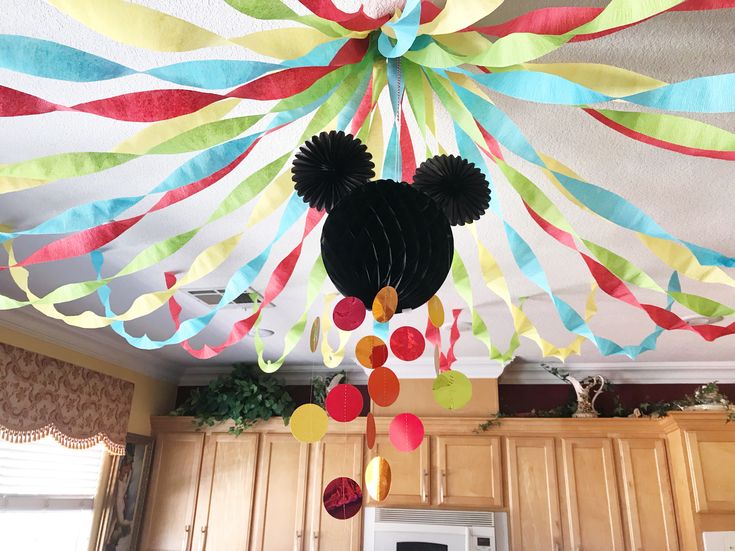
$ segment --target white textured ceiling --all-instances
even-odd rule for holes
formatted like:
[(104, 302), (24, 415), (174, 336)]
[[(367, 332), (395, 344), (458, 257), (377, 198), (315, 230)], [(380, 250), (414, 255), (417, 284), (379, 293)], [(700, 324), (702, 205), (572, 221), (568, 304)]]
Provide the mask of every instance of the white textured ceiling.
[[(618, 193), (646, 211), (674, 235), (735, 256), (732, 187), (735, 183), (735, 164), (724, 161), (684, 156), (635, 142), (604, 127), (578, 109), (527, 103), (494, 94), (493, 100), (515, 120), (537, 149), (557, 158), (588, 180)], [(566, 45), (542, 61), (581, 61), (614, 64), (669, 82), (710, 74), (734, 72), (735, 11), (669, 13), (598, 40)], [(72, 206), (94, 200), (146, 192), (190, 156), (147, 157), (98, 174), (0, 197), (0, 223), (26, 229)], [(237, 47), (221, 47), (179, 54), (150, 52), (122, 45), (98, 35), (39, 0), (3, 0), (0, 32), (34, 36), (67, 44), (141, 70), (183, 60), (256, 57)], [(55, 113), (0, 120), (0, 164), (67, 151), (106, 151), (137, 131), (144, 125), (110, 120), (83, 114)], [(124, 265), (141, 247), (202, 223), (227, 192), (253, 170), (289, 150), (302, 126), (296, 127), (260, 144), (257, 154), (216, 185), (190, 199), (151, 216), (105, 249), (109, 270)], [(582, 312), (591, 279), (577, 256), (552, 240), (530, 221), (518, 199), (496, 169), (490, 170), (510, 221), (536, 250), (556, 292)], [(645, 249), (632, 234), (569, 204), (530, 164), (509, 157), (553, 198), (581, 235), (621, 253), (664, 285), (671, 272)], [(158, 267), (112, 283), (113, 308), (123, 310), (142, 292), (163, 289), (163, 270), (183, 272), (202, 248), (222, 239), (246, 221), (253, 204), (208, 227), (192, 243)], [(530, 296), (524, 309), (547, 339), (562, 346), (574, 338), (563, 328), (548, 299), (518, 272), (509, 253), (498, 220), (486, 215), (478, 225), (486, 243), (499, 260), (515, 297)], [(151, 77), (137, 75), (99, 83), (70, 83), (25, 76), (0, 69), (0, 83), (64, 104), (73, 104), (132, 91), (169, 86)], [(272, 25), (246, 18), (219, 0), (136, 0), (140, 3), (188, 20), (226, 36), (238, 36)], [(281, 355), (283, 334), (303, 311), (306, 274), (319, 249), (318, 230), (306, 242), (303, 258), (285, 292), (268, 309), (262, 326), (277, 332), (265, 342), (270, 358)], [(664, 333), (656, 349), (639, 359), (656, 362), (735, 361), (735, 336), (708, 343), (691, 332), (679, 331)], [(599, 311), (590, 324), (597, 333), (623, 344), (636, 344), (654, 328), (640, 312), (598, 293)], [(473, 277), (475, 300), (498, 348), (505, 349), (513, 329), (506, 309), (483, 287), (469, 234), (455, 228), (455, 241)], [(221, 268), (197, 283), (195, 287), (222, 287), (235, 269), (258, 254), (274, 230), (278, 213), (247, 235), (234, 254)], [(86, 258), (31, 268), (31, 286), (39, 295), (67, 282), (91, 279), (95, 276)], [(254, 360), (253, 342), (247, 339), (218, 357), (201, 363), (176, 347), (145, 353), (143, 362), (176, 366), (231, 363)], [(499, 22), (538, 7), (553, 5), (602, 5), (606, 2), (558, 0), (552, 2), (507, 0), (486, 22)], [(165, 310), (127, 325), (132, 333), (165, 339), (173, 328)], [(234, 322), (245, 312), (226, 308), (193, 344), (220, 343)], [(682, 280), (683, 290), (735, 306), (734, 288)], [(301, 230), (296, 228), (277, 244), (255, 288), (261, 290), (274, 265), (296, 244)], [(457, 347), (458, 358), (482, 358), (486, 349), (466, 330)], [(109, 330), (87, 332), (69, 328), (70, 338), (81, 335), (103, 354), (114, 335)], [(590, 343), (584, 344), (582, 357), (570, 357), (570, 362), (621, 362), (623, 357), (602, 358)], [(319, 361), (302, 341), (288, 360), (303, 365)], [(185, 317), (206, 313), (206, 307), (179, 292)], [(91, 297), (59, 308), (68, 313), (102, 309)], [(735, 132), (734, 115), (705, 115), (696, 117)], [(448, 281), (439, 293), (447, 308), (464, 306)], [(0, 323), (22, 326), (32, 313), (0, 312)], [(45, 242), (44, 237), (19, 240), (17, 254), (21, 258)], [(540, 358), (537, 347), (525, 339), (517, 354), (530, 362)], [(413, 312), (399, 321), (424, 329), (425, 312)], [(0, 292), (18, 296), (6, 273), (0, 273)], [(450, 120), (442, 113), (439, 130), (452, 146)], [(662, 305), (661, 295), (640, 291), (638, 298)], [(48, 320), (48, 332), (64, 336), (64, 324)], [(234, 113), (247, 114), (258, 111), (245, 101)], [(318, 301), (309, 318), (322, 313)], [(354, 9), (355, 3), (341, 2), (346, 10)], [(691, 314), (678, 306), (680, 315)]]

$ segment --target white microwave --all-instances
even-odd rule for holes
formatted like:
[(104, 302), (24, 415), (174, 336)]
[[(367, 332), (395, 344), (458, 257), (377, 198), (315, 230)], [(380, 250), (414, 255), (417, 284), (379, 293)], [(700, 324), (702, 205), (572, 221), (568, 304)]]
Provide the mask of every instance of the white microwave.
[(364, 551), (508, 551), (508, 546), (506, 514), (493, 512), (379, 508), (365, 508), (364, 521)]

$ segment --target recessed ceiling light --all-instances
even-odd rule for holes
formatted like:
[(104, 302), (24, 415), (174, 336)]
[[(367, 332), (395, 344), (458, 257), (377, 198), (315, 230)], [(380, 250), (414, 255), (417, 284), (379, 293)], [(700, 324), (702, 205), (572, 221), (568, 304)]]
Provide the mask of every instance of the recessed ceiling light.
[[(263, 328), (259, 328), (257, 331), (258, 331), (258, 335), (262, 338), (266, 338), (274, 335), (275, 331), (269, 329)], [(247, 335), (251, 338), (255, 338), (255, 331), (251, 330)]]
[(712, 324), (717, 323), (723, 320), (725, 318), (722, 316), (715, 316), (711, 317), (697, 315), (687, 316), (681, 318), (692, 326), (698, 326)]

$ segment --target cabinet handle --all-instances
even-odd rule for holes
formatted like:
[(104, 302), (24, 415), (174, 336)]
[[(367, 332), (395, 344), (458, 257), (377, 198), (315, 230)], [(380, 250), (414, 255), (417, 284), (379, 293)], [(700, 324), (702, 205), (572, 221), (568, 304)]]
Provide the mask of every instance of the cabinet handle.
[(302, 532), (298, 530), (297, 530), (295, 534), (295, 551), (300, 551), (302, 550), (302, 546), (301, 542), (302, 538)]
[(187, 551), (190, 547), (190, 540), (192, 533), (191, 529), (191, 525), (186, 524), (184, 529), (186, 535), (183, 542), (182, 547), (182, 551)]
[(312, 549), (313, 551), (317, 551), (319, 547), (318, 544), (319, 534), (320, 533), (316, 531), (312, 533), (313, 544)]
[(427, 490), (429, 473), (428, 470), (424, 470), (423, 473), (421, 488), (421, 499), (422, 503), (426, 503), (427, 501)]
[(201, 529), (200, 547), (200, 551), (205, 551), (207, 532), (207, 526), (202, 526)]
[(554, 551), (561, 551), (561, 548), (558, 542), (554, 542)]
[(440, 488), (440, 502), (443, 503), (445, 499), (445, 489), (446, 475), (446, 471), (442, 469), (441, 473)]

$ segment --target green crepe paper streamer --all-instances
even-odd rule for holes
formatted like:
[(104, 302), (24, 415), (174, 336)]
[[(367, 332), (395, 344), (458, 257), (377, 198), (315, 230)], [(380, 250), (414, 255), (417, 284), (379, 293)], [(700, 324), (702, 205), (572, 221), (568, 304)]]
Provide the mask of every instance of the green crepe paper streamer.
[(601, 109), (596, 111), (611, 120), (633, 131), (670, 143), (692, 148), (716, 151), (735, 151), (735, 134), (721, 128), (688, 118), (679, 116), (665, 114), (623, 111)]
[(354, 69), (355, 65), (345, 65), (325, 75), (305, 90), (287, 98), (280, 100), (274, 107), (272, 111), (276, 112), (292, 110), (302, 107), (311, 103), (317, 99), (323, 96), (345, 79)]
[(336, 117), (356, 91), (366, 73), (372, 65), (374, 53), (368, 53), (365, 57), (345, 79), (342, 83), (332, 94), (323, 105), (319, 107), (314, 116), (303, 133), (299, 141), (302, 142), (308, 139), (313, 135), (323, 130)]
[(63, 285), (35, 301), (19, 301), (0, 295), (0, 311), (36, 304), (54, 304), (72, 301), (89, 295), (118, 278), (138, 272), (157, 264), (175, 253), (185, 245), (206, 225), (235, 211), (257, 196), (265, 187), (281, 170), (292, 155), (288, 153), (258, 170), (243, 181), (223, 200), (204, 226), (182, 233), (149, 246), (134, 257), (135, 258), (116, 274), (107, 278)]
[(314, 15), (298, 15), (279, 0), (224, 0), (233, 8), (251, 17), (261, 20), (288, 20), (301, 23), (321, 31), (330, 36), (339, 37), (347, 35), (351, 32), (335, 22), (322, 19)]
[(254, 327), (255, 339), (255, 348), (258, 355), (258, 362), (260, 369), (267, 373), (272, 373), (279, 369), (284, 363), (286, 358), (291, 352), (300, 340), (305, 330), (308, 313), (319, 294), (323, 286), (327, 276), (321, 255), (319, 255), (311, 269), (310, 273), (308, 277), (306, 306), (303, 314), (299, 320), (289, 329), (284, 339), (284, 349), (280, 358), (276, 362), (264, 360), (264, 344), (257, 330), (263, 316), (259, 317)]
[(0, 166), (0, 176), (10, 176), (20, 178), (26, 178), (38, 180), (57, 180), (78, 177), (102, 171), (120, 165), (138, 157), (136, 154), (101, 152), (82, 152), (80, 153), (63, 153)]
[(236, 137), (243, 133), (262, 119), (264, 115), (254, 115), (231, 118), (207, 123), (188, 130), (150, 149), (146, 154), (175, 154), (203, 150), (219, 144)]
[(427, 128), (425, 98), (423, 82), (423, 76), (420, 67), (407, 61), (403, 61), (401, 65), (408, 101), (417, 123), (425, 143), (427, 142)]
[(670, 292), (669, 294), (678, 302), (694, 312), (707, 317), (728, 316), (735, 314), (735, 310), (722, 304), (707, 298), (680, 292)]
[(520, 343), (517, 333), (514, 333), (509, 348), (504, 354), (492, 344), (491, 338), (487, 326), (473, 306), (473, 300), (470, 280), (467, 270), (456, 249), (455, 248), (451, 269), (452, 276), (454, 285), (458, 293), (467, 304), (470, 310), (472, 318), (472, 329), (473, 335), (487, 347), (490, 359), (499, 361), (503, 363), (510, 361), (513, 357), (515, 351), (518, 347)]
[(443, 83), (449, 84), (447, 79), (441, 77), (431, 70), (424, 70), (425, 75), (432, 88), (439, 98), (442, 104), (449, 113), (452, 118), (476, 143), (484, 145), (484, 139), (478, 128), (472, 115), (453, 91)]
[(489, 67), (504, 67), (524, 63), (538, 58), (559, 48), (577, 35), (595, 33), (631, 24), (654, 16), (682, 3), (685, 0), (612, 0), (602, 12), (593, 20), (562, 35), (541, 35), (530, 33), (514, 33), (500, 38), (493, 43), (488, 40), (488, 47), (479, 52), (468, 55), (457, 55), (449, 52), (434, 42), (421, 50), (407, 52), (404, 57), (414, 62), (427, 67), (444, 68), (467, 64)]
[[(729, 312), (733, 309), (707, 298), (683, 293), (673, 293), (665, 291), (646, 274), (627, 260), (604, 248), (589, 241), (582, 239), (584, 243), (602, 264), (622, 280), (652, 290), (668, 294), (677, 302), (693, 311), (702, 315), (728, 315), (721, 312)], [(544, 218), (556, 226), (576, 237), (576, 233), (567, 220), (542, 191), (527, 178), (498, 158), (497, 163), (501, 170), (522, 199)], [(719, 314), (709, 314), (715, 311)]]
[(574, 234), (574, 230), (558, 209), (538, 187), (529, 179), (501, 159), (496, 159), (497, 164), (512, 186), (529, 206), (541, 216), (559, 228), (570, 233)]
[(640, 287), (663, 293), (665, 290), (660, 286), (649, 276), (634, 265), (630, 261), (599, 245), (585, 239), (581, 239), (584, 244), (596, 259), (614, 274), (622, 280)]

